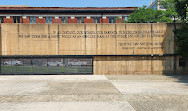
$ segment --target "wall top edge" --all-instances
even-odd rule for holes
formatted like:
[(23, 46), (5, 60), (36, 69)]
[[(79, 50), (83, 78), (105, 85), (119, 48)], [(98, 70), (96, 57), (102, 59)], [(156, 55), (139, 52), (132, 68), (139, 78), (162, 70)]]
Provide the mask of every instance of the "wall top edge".
[[(94, 24), (99, 24), (100, 25), (101, 24), (106, 25), (104, 24), (109, 25), (109, 24), (112, 25), (117, 24), (115, 25), (120, 24), (175, 24), (173, 23), (44, 23), (40, 24), (36, 23), (31, 24), (33, 23), (0, 23), (1, 25), (4, 24), (8, 25), (7, 24), (9, 25), (15, 24), (19, 25), (17, 24), (22, 25), (29, 25), (27, 24), (36, 25), (46, 25), (53, 24), (51, 25), (56, 24), (61, 24), (66, 25), (75, 24), (79, 25), (77, 24), (81, 25)], [(174, 23), (177, 24), (184, 24), (182, 23)]]

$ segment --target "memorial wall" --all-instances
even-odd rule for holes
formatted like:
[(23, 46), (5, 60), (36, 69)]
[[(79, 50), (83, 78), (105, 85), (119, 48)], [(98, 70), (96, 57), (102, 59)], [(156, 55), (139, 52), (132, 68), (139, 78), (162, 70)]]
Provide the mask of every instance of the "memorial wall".
[(1, 24), (1, 34), (0, 36), (1, 48), (0, 52), (2, 56), (15, 55), (57, 55), (93, 55), (93, 73), (96, 74), (172, 74), (177, 73), (188, 72), (184, 67), (179, 66), (179, 56), (174, 56), (174, 35), (173, 31), (174, 27), (174, 24), (155, 23), (151, 24), (150, 23), (138, 24), (133, 24), (128, 24)]
[(1, 46), (2, 55), (149, 55), (174, 54), (174, 42), (172, 30), (165, 24), (158, 23), (156, 24), (1, 24)]

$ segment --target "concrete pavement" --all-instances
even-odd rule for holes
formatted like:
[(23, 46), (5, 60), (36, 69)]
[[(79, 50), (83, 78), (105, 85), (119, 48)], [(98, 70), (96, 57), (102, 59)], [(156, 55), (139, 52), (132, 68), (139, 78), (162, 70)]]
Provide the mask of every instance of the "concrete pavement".
[(113, 75), (106, 75), (108, 76), (100, 75), (32, 75), (26, 75), (22, 76), (0, 76), (0, 111), (188, 111), (188, 76), (175, 76), (153, 75)]

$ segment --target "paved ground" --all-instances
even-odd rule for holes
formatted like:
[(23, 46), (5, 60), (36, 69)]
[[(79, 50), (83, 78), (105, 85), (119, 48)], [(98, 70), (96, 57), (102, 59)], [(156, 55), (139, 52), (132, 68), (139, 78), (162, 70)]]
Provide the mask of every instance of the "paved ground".
[(68, 76), (58, 75), (51, 76), (45, 75), (46, 76), (39, 75), (37, 76), (0, 76), (0, 111), (188, 111), (188, 76), (173, 76), (151, 75), (127, 75), (123, 76), (119, 75), (114, 76), (110, 75), (106, 76), (86, 76), (77, 76), (79, 75), (72, 76), (66, 75)]

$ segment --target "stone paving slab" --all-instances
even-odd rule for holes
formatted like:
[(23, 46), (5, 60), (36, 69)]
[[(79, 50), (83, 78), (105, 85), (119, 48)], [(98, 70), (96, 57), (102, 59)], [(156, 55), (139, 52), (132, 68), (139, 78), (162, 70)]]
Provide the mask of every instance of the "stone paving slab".
[(35, 81), (23, 81), (25, 82), (21, 81), (13, 81), (9, 80), (11, 81), (1, 81), (0, 84), (0, 95), (28, 95), (30, 94), (35, 95), (41, 93), (46, 90), (48, 90), (47, 83), (46, 81), (39, 81), (41, 82)]
[(118, 81), (116, 82), (112, 82), (113, 85), (123, 94), (173, 94), (188, 95), (188, 88), (185, 83), (169, 82), (128, 82), (124, 81), (123, 83), (123, 81), (119, 82)]
[(60, 110), (64, 107), (63, 109), (69, 111), (73, 111), (69, 108), (75, 108), (76, 111), (85, 111), (83, 110), (92, 111), (124, 111), (128, 110), (145, 111), (186, 111), (188, 108), (188, 81), (187, 76), (180, 76), (176, 77), (160, 75), (128, 75), (118, 76), (120, 75), (112, 76), (110, 75), (106, 77), (102, 75), (96, 76), (89, 75), (85, 76), (69, 75), (70, 76), (58, 75), (47, 76), (41, 75), (36, 75), (34, 76), (0, 76), (0, 111), (16, 111), (14, 110), (22, 111), (21, 109), (25, 109), (23, 111), (27, 111), (33, 110), (32, 108), (36, 106), (34, 110), (47, 111), (51, 109), (56, 110)]
[(88, 81), (90, 82), (54, 82), (48, 83), (48, 87), (50, 88), (46, 91), (42, 92), (42, 94), (53, 94), (57, 95), (61, 94), (66, 95), (83, 95), (94, 94), (103, 95), (107, 94), (105, 95), (114, 94), (121, 94), (114, 86), (111, 82), (99, 81), (96, 82), (92, 81), (94, 82)]
[(60, 81), (58, 80), (63, 81), (69, 80), (76, 81), (74, 80), (79, 81), (94, 81), (101, 80), (99, 81), (104, 80), (109, 80), (105, 77), (107, 76), (101, 75), (17, 75), (9, 76), (11, 75), (3, 76), (5, 75), (1, 76), (0, 77), (0, 81), (34, 81), (32, 80), (37, 81)]
[(108, 78), (108, 80), (115, 81), (168, 81), (179, 82), (183, 82), (188, 83), (188, 75), (170, 75), (172, 76), (168, 75), (170, 76), (160, 75), (106, 75), (106, 78)]
[(3, 111), (135, 111), (133, 107), (127, 102), (37, 102), (33, 103), (0, 103), (0, 109)]
[(77, 95), (96, 94), (103, 95), (106, 94), (121, 94), (114, 86), (111, 82), (105, 81), (86, 81), (80, 82), (74, 81), (48, 81), (44, 80), (45, 81), (28, 81), (20, 82), (22, 81), (1, 82), (0, 87), (0, 95)]
[(132, 95), (132, 96), (128, 98), (126, 97), (128, 102), (133, 106), (136, 111), (188, 111), (188, 96), (174, 95)]
[(91, 95), (4, 95), (0, 96), (0, 103), (13, 102), (76, 102), (80, 101), (84, 102), (87, 101), (104, 102), (121, 101), (127, 100), (128, 99), (123, 99), (123, 97), (124, 96), (115, 94), (111, 95), (106, 94), (104, 95), (98, 95), (100, 94), (95, 95), (89, 94)]

